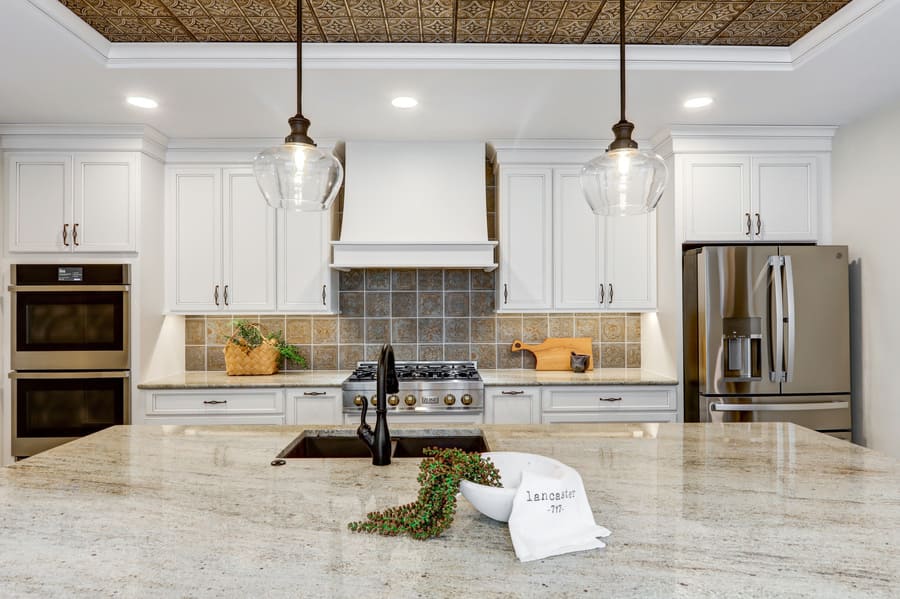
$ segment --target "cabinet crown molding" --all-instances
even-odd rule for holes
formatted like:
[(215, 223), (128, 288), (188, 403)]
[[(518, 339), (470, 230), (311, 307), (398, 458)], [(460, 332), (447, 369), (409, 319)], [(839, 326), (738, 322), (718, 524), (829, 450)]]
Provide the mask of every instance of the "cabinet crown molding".
[(0, 149), (10, 151), (42, 151), (65, 152), (90, 151), (132, 151), (141, 153), (164, 163), (169, 139), (159, 131), (147, 125), (73, 125), (51, 124), (0, 124)]
[[(250, 164), (256, 155), (263, 150), (283, 143), (283, 137), (263, 138), (173, 138), (167, 143), (166, 163), (176, 165), (203, 164)], [(320, 148), (331, 151), (338, 159), (343, 159), (344, 144), (342, 140), (334, 139), (318, 139), (315, 144)]]
[(833, 126), (767, 126), (745, 125), (676, 125), (660, 132), (651, 139), (650, 145), (663, 156), (682, 153), (741, 153), (764, 152), (768, 154), (783, 152), (830, 152), (832, 148), (832, 140), (839, 127)]

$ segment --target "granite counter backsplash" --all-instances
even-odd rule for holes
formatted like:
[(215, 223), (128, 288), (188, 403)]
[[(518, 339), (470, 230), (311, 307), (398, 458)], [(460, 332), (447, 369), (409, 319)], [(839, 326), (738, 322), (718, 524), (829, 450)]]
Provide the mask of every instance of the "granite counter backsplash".
[[(318, 370), (353, 369), (358, 361), (375, 359), (382, 343), (392, 342), (398, 360), (477, 360), (481, 368), (534, 368), (534, 356), (529, 352), (510, 352), (511, 341), (518, 338), (527, 343), (539, 343), (547, 337), (587, 336), (594, 339), (593, 349), (595, 364), (601, 368), (639, 368), (641, 364), (640, 336), (641, 324), (640, 314), (610, 313), (553, 313), (495, 314), (494, 274), (478, 270), (452, 269), (393, 270), (369, 269), (340, 273), (340, 315), (316, 315), (260, 314), (187, 316), (185, 323), (185, 366), (187, 371), (225, 371), (223, 344), (232, 331), (232, 319), (241, 318), (259, 322), (264, 330), (283, 331), (287, 342), (295, 346), (307, 360), (308, 367)], [(298, 370), (298, 365), (289, 362), (283, 365), (283, 370)]]

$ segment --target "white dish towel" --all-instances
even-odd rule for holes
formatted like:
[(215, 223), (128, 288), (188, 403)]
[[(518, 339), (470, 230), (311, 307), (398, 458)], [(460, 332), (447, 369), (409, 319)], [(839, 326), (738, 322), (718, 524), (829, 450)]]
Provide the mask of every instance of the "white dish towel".
[(610, 536), (610, 530), (596, 524), (579, 473), (570, 467), (562, 466), (557, 472), (558, 476), (545, 476), (526, 471), (522, 473), (522, 479), (515, 496), (509, 522), (509, 530), (517, 557), (524, 562), (567, 553), (605, 547), (605, 543), (600, 538)]

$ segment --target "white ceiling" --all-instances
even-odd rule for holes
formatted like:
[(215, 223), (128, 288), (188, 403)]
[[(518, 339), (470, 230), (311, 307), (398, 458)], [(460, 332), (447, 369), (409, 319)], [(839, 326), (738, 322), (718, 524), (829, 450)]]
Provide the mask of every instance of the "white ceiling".
[[(614, 47), (503, 48), (470, 46), (458, 50), (465, 59), (411, 62), (394, 59), (363, 61), (384, 48), (317, 46), (305, 52), (313, 58), (305, 72), (304, 112), (312, 121), (313, 138), (386, 139), (605, 138), (618, 115), (617, 73)], [(210, 55), (210, 47), (158, 45), (124, 46), (121, 55), (137, 57), (169, 51), (186, 58), (110, 61), (82, 38), (91, 36), (75, 26), (67, 28), (49, 16), (45, 0), (2, 0), (0, 10), (0, 123), (106, 123), (149, 124), (171, 138), (226, 137), (279, 137), (287, 133), (286, 119), (294, 112), (294, 78), (290, 46), (231, 45), (229, 58), (217, 61), (189, 60)], [(646, 139), (671, 124), (743, 124), (842, 125), (900, 98), (900, 3), (895, 0), (855, 0), (827, 23), (799, 42), (808, 53), (800, 60), (787, 49), (660, 48), (630, 49), (628, 118), (637, 124), (636, 136)], [(388, 49), (396, 57), (433, 55), (455, 49), (398, 45)], [(149, 112), (125, 105), (124, 95), (148, 95), (159, 100), (161, 108)], [(703, 93), (716, 97), (713, 108), (690, 111), (680, 107), (684, 98)], [(408, 112), (391, 108), (389, 99), (399, 94), (417, 96), (421, 106)], [(475, 60), (496, 56), (564, 57), (560, 60)], [(736, 57), (755, 57), (753, 64), (714, 61), (730, 52)], [(260, 53), (277, 58), (240, 60)], [(602, 58), (586, 64), (585, 57)]]

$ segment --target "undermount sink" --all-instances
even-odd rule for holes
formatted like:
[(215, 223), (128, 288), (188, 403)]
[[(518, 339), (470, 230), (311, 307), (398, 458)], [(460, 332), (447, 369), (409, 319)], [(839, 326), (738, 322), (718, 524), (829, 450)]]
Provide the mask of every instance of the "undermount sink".
[[(365, 443), (356, 436), (355, 431), (347, 430), (305, 430), (278, 454), (277, 458), (289, 459), (294, 458), (368, 458), (372, 455)], [(424, 457), (423, 451), (426, 447), (453, 448), (471, 452), (484, 452), (490, 450), (480, 430), (458, 429), (449, 429), (444, 431), (426, 430), (403, 430), (391, 435), (392, 457), (399, 458), (419, 458)]]

